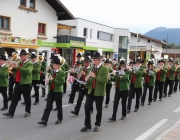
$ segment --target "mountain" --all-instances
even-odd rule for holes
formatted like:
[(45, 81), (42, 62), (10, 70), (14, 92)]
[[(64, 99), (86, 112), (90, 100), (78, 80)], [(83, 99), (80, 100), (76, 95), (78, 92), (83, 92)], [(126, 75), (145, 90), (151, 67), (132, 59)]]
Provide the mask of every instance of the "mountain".
[(174, 44), (179, 45), (180, 43), (180, 28), (169, 28), (163, 27), (160, 27), (153, 29), (143, 35), (150, 37), (160, 40), (164, 40), (165, 38), (167, 41), (167, 33), (168, 35), (168, 43), (176, 43)]

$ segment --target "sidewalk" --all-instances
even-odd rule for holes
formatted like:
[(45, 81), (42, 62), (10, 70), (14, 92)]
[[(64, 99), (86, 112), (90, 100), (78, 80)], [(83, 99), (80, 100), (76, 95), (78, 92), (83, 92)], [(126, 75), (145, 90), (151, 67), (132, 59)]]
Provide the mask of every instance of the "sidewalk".
[(178, 120), (174, 125), (162, 133), (156, 140), (180, 140), (180, 120)]

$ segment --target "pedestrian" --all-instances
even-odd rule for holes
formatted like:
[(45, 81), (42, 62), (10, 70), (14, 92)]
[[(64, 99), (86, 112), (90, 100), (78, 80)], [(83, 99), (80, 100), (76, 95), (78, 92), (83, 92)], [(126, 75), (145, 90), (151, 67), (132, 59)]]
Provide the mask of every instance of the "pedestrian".
[(167, 68), (166, 81), (165, 79), (164, 90), (164, 97), (168, 96), (167, 95), (167, 89), (169, 85), (168, 97), (170, 97), (173, 91), (173, 87), (175, 76), (174, 77), (175, 72), (175, 68), (176, 69), (174, 65), (173, 64), (173, 58), (170, 58), (168, 62)]
[(140, 95), (142, 92), (142, 77), (144, 72), (143, 70), (145, 69), (141, 68), (141, 59), (139, 58), (137, 58), (136, 63), (134, 68), (133, 66), (133, 69), (131, 73), (130, 86), (129, 94), (128, 98), (127, 113), (130, 113), (131, 108), (132, 98), (134, 98), (134, 95), (136, 95), (136, 101), (135, 108), (134, 112), (137, 112), (139, 108), (139, 105)]
[(49, 75), (49, 92), (47, 98), (46, 108), (43, 115), (41, 120), (38, 124), (46, 126), (49, 118), (50, 113), (52, 109), (52, 105), (54, 101), (55, 100), (57, 107), (57, 117), (58, 117), (56, 122), (54, 123), (56, 124), (60, 124), (62, 122), (63, 118), (62, 104), (63, 88), (63, 84), (65, 80), (65, 72), (61, 70), (61, 66), (60, 59), (54, 59), (53, 62), (53, 73), (50, 77)]
[(122, 99), (122, 115), (121, 120), (124, 120), (126, 116), (126, 103), (128, 95), (129, 85), (129, 77), (131, 72), (131, 68), (126, 68), (126, 65), (124, 60), (121, 60), (120, 63), (120, 70), (117, 74), (115, 73), (114, 72), (115, 75), (113, 79), (114, 82), (115, 80), (116, 85), (114, 101), (113, 112), (112, 117), (107, 120), (114, 121), (116, 120), (116, 116), (118, 107), (118, 105), (121, 97)]
[(152, 94), (155, 82), (156, 72), (154, 69), (153, 62), (151, 59), (148, 61), (147, 67), (144, 71), (144, 76), (143, 74), (144, 78), (144, 88), (143, 95), (141, 99), (141, 104), (143, 107), (146, 99), (147, 90), (149, 87), (149, 96), (148, 101), (149, 101), (148, 105), (150, 105), (152, 101)]
[(37, 63), (37, 54), (36, 56), (35, 52), (32, 52), (31, 56), (31, 60), (33, 64), (32, 77), (32, 85), (34, 89), (35, 95), (34, 93), (35, 97), (35, 102), (32, 104), (35, 105), (39, 104), (39, 85), (38, 87), (40, 80), (40, 76), (39, 72), (40, 74), (41, 65), (38, 61)]
[[(81, 106), (84, 96), (86, 96), (87, 98), (88, 89), (87, 85), (85, 85), (81, 84), (83, 82), (86, 83), (85, 78), (87, 76), (88, 76), (92, 69), (92, 67), (90, 65), (91, 60), (90, 57), (85, 57), (84, 62), (84, 66), (82, 67), (81, 68), (77, 76), (77, 77), (79, 81), (77, 82), (82, 82), (81, 83), (79, 83), (79, 94), (76, 106), (75, 105), (74, 111), (71, 111), (71, 113), (76, 115), (76, 117), (79, 113)], [(91, 114), (93, 111), (93, 105), (91, 108)]]
[(6, 56), (2, 55), (0, 55), (0, 93), (2, 94), (3, 98), (3, 102), (4, 106), (2, 107), (1, 111), (7, 110), (8, 108), (8, 102), (7, 93), (8, 79), (8, 67), (6, 65), (6, 60), (7, 60)]
[(21, 63), (19, 65), (15, 64), (14, 64), (9, 65), (12, 66), (15, 73), (15, 85), (13, 94), (12, 99), (11, 106), (10, 104), (9, 111), (7, 113), (3, 113), (4, 116), (10, 116), (11, 118), (13, 117), (18, 103), (21, 95), (22, 93), (26, 104), (25, 105), (25, 113), (24, 117), (29, 117), (31, 112), (31, 97), (30, 97), (32, 85), (32, 72), (33, 66), (31, 62), (29, 62), (28, 57), (28, 50), (23, 49), (20, 53), (20, 57)]
[(85, 80), (88, 81), (89, 81), (87, 85), (88, 89), (88, 93), (85, 104), (85, 121), (84, 126), (81, 130), (81, 132), (84, 132), (91, 128), (91, 117), (90, 112), (94, 101), (95, 101), (97, 113), (96, 116), (96, 120), (94, 129), (95, 133), (97, 131), (99, 131), (101, 123), (102, 115), (102, 111), (103, 101), (105, 93), (105, 88), (106, 84), (108, 81), (108, 69), (102, 65), (101, 61), (101, 57), (99, 52), (96, 52), (93, 57), (93, 62), (95, 66), (92, 73), (91, 71), (90, 73), (90, 77), (88, 76), (86, 76)]
[(156, 73), (155, 86), (153, 98), (154, 102), (156, 102), (158, 90), (159, 90), (159, 98), (160, 102), (162, 99), (162, 95), (164, 84), (166, 77), (167, 69), (164, 65), (164, 60), (162, 59), (161, 58), (158, 62), (158, 68), (157, 66), (156, 71), (157, 75)]

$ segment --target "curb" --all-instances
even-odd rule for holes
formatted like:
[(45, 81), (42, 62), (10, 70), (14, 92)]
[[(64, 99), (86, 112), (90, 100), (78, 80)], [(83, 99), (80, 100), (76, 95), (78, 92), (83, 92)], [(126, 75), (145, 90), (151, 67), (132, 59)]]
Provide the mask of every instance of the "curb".
[(155, 140), (161, 140), (171, 131), (177, 127), (180, 123), (180, 118), (174, 125), (166, 130), (158, 136)]

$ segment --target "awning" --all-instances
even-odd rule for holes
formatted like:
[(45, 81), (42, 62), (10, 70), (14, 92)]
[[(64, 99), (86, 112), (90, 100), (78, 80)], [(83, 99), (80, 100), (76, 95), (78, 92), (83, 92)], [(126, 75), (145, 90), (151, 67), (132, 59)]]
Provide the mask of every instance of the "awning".
[(15, 49), (16, 48), (23, 48), (21, 49), (25, 48), (34, 49), (38, 49), (40, 46), (36, 44), (25, 44), (21, 43), (7, 42), (0, 42), (0, 47), (7, 48), (11, 48)]
[(114, 52), (114, 50), (113, 49), (105, 48), (96, 47), (88, 46), (84, 46), (83, 48), (84, 50), (95, 51), (99, 51), (97, 50), (102, 49), (103, 52)]

